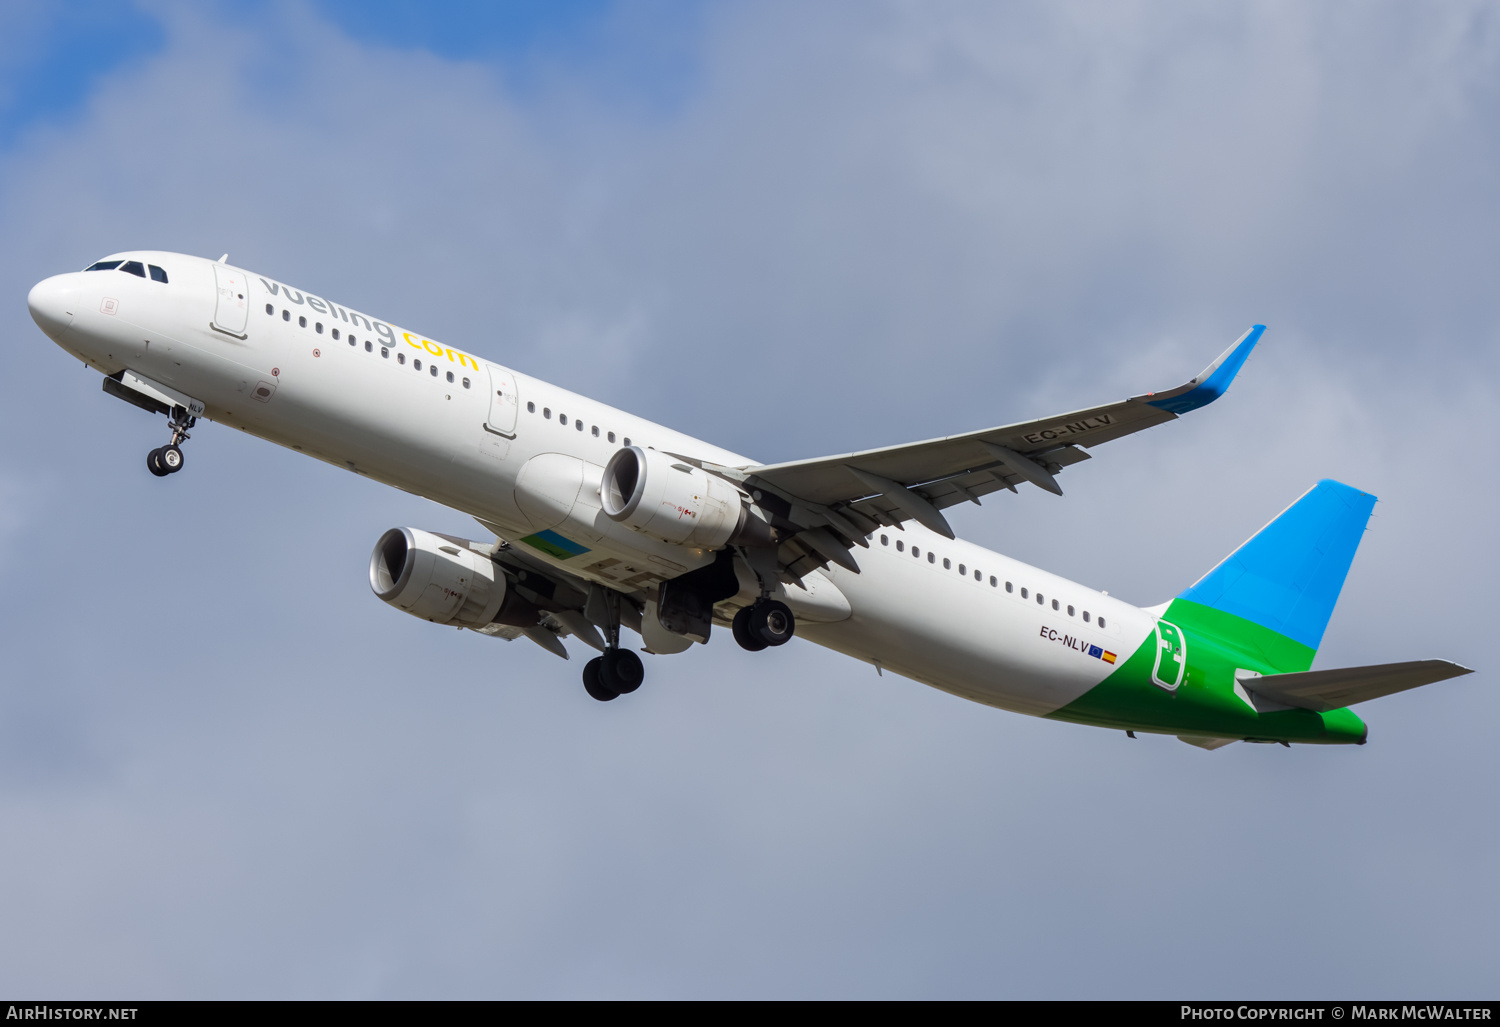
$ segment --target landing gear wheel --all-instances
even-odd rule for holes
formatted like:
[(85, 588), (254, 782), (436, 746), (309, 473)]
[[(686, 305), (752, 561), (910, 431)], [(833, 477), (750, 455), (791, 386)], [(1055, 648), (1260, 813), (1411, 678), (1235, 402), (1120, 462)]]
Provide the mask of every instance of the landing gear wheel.
[(627, 694), (639, 688), (644, 678), (644, 667), (639, 657), (631, 649), (610, 649), (600, 658), (599, 679), (604, 688), (611, 689), (618, 694)]
[(190, 414), (187, 408), (179, 405), (173, 407), (169, 415), (170, 441), (167, 445), (151, 451), (147, 459), (148, 468), (154, 476), (164, 476), (181, 470), (184, 464), (184, 455), (179, 445), (190, 438), (189, 431), (196, 423), (196, 418)]
[(766, 599), (759, 601), (750, 608), (750, 615), (746, 622), (750, 635), (769, 646), (781, 646), (793, 637), (795, 630), (795, 621), (791, 610), (783, 603), (776, 600)]
[(734, 639), (743, 649), (753, 652), (757, 652), (767, 648), (768, 643), (752, 633), (750, 626), (750, 621), (754, 607), (744, 607), (737, 612), (732, 621), (732, 631)]
[(618, 697), (618, 693), (605, 686), (601, 681), (601, 672), (602, 658), (594, 658), (585, 665), (583, 673), (583, 680), (586, 692), (593, 698), (602, 702), (610, 701)]
[(157, 451), (157, 463), (163, 468), (165, 473), (174, 473), (182, 469), (184, 462), (184, 457), (180, 448), (176, 445), (169, 445)]

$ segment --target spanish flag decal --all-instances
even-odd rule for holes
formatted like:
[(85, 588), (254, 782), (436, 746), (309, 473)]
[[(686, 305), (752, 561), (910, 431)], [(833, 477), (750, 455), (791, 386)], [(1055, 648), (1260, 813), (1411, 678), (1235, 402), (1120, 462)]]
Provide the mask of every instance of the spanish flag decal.
[(1115, 653), (1106, 650), (1103, 653), (1101, 658), (1106, 662), (1110, 664), (1115, 664), (1117, 657)]

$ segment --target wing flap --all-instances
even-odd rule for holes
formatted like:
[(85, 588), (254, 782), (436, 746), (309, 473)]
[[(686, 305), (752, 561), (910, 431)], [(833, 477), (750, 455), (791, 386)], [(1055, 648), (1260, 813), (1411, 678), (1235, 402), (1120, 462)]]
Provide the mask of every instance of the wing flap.
[(1473, 670), (1448, 661), (1434, 659), (1372, 666), (1269, 675), (1240, 674), (1235, 678), (1243, 687), (1274, 702), (1320, 712), (1327, 712), (1439, 681), (1469, 674)]

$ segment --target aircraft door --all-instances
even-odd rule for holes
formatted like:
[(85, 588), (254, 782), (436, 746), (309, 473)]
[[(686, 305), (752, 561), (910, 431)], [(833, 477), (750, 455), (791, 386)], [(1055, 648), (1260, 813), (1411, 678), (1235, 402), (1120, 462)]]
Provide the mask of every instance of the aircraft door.
[(248, 321), (248, 281), (245, 272), (215, 262), (214, 269), (216, 284), (216, 307), (212, 327), (240, 338), (245, 338)]
[(492, 364), (487, 364), (490, 387), (489, 415), (485, 427), (491, 431), (509, 438), (515, 438), (518, 415), (518, 402), (516, 382), (513, 374), (507, 370)]

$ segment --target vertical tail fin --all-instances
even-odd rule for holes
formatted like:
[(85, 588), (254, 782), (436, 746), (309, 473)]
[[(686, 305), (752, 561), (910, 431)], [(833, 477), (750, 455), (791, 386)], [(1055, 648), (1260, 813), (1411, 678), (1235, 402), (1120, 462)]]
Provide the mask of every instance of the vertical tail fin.
[(1377, 497), (1327, 478), (1317, 484), (1177, 598), (1227, 613), (1270, 629), (1315, 651), (1319, 646)]

